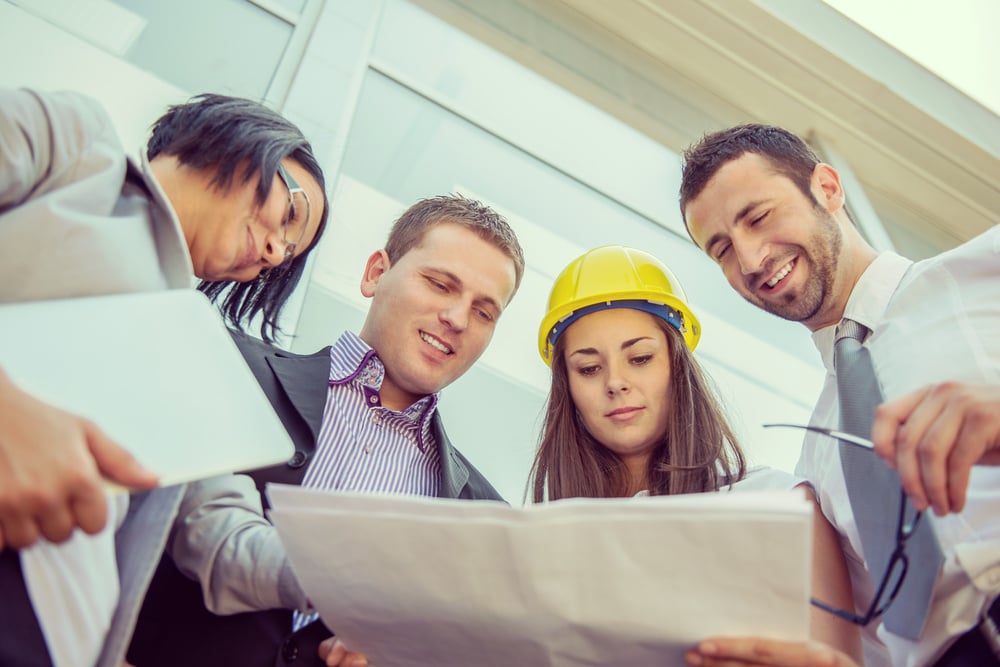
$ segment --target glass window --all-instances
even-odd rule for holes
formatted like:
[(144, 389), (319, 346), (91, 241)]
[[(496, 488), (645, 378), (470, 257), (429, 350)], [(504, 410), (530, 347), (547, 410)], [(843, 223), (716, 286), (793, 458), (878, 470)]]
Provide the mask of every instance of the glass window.
[(304, 8), (307, 0), (269, 0), (297, 14), (300, 14)]
[(214, 0), (208, 3), (197, 0), (173, 0), (169, 2), (154, 0), (114, 0), (119, 4), (144, 17), (148, 22), (144, 30), (125, 56), (129, 61), (192, 93), (215, 92), (257, 99), (264, 98), (294, 29), (292, 26), (246, 0)]

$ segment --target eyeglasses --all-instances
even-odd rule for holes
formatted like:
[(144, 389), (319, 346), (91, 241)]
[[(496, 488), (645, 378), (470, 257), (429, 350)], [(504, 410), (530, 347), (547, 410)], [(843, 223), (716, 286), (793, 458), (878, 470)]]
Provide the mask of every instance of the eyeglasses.
[[(854, 612), (836, 608), (814, 598), (810, 600), (812, 605), (857, 625), (866, 626), (885, 612), (897, 597), (908, 570), (909, 560), (905, 551), (906, 544), (916, 529), (923, 512), (914, 510), (908, 501), (905, 492), (900, 489), (899, 513), (896, 534), (896, 544), (870, 605), (866, 612), (860, 615)], [(851, 434), (818, 426), (790, 424), (764, 424), (765, 428), (774, 427), (798, 428), (818, 433), (871, 451), (874, 445), (871, 441)]]
[(311, 214), (311, 206), (309, 198), (304, 190), (284, 167), (279, 163), (277, 169), (277, 174), (284, 184), (289, 193), (289, 206), (287, 216), (283, 222), (282, 231), (282, 239), (284, 246), (284, 262), (288, 262), (294, 255), (296, 249), (301, 243), (304, 237)]

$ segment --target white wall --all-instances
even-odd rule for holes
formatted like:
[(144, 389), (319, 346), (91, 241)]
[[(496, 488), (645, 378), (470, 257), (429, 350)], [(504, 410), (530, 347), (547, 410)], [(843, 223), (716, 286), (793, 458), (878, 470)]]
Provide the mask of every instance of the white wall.
[(100, 48), (6, 2), (0, 2), (0, 62), (5, 63), (0, 70), (0, 85), (11, 87), (28, 87), (43, 90), (73, 90), (89, 94), (102, 103), (112, 116), (124, 144), (130, 150), (137, 150), (145, 142), (150, 125), (161, 115), (168, 105), (185, 101), (190, 94), (134, 66)]

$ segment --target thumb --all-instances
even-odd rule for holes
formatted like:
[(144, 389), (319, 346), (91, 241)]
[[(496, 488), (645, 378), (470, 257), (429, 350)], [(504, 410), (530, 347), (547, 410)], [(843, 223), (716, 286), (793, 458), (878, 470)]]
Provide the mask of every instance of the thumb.
[(108, 437), (101, 429), (92, 423), (87, 422), (86, 427), (88, 447), (98, 469), (104, 478), (125, 487), (136, 489), (154, 488), (158, 482), (158, 476), (141, 465), (133, 455)]

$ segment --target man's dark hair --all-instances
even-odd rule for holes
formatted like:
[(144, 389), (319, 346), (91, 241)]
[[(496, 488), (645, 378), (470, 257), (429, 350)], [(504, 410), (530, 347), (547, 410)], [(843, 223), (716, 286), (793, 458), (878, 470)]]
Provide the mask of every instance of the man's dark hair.
[(202, 93), (184, 104), (172, 106), (154, 125), (147, 147), (148, 160), (163, 155), (176, 157), (180, 164), (199, 170), (209, 169), (215, 172), (211, 184), (222, 191), (230, 188), (238, 177), (243, 185), (260, 174), (255, 200), (262, 206), (269, 196), (279, 164), (285, 157), (297, 162), (315, 179), (324, 195), (321, 218), (315, 237), (310, 247), (286, 264), (263, 272), (257, 279), (244, 283), (229, 281), (202, 281), (197, 288), (216, 302), (221, 300), (221, 310), (232, 325), (242, 330), (242, 323), (260, 313), (262, 317), (260, 334), (265, 341), (272, 342), (280, 329), (277, 322), (281, 309), (302, 276), (308, 255), (316, 246), (325, 228), (329, 212), (323, 173), (309, 143), (297, 127), (276, 112), (252, 100)]
[(776, 172), (789, 178), (814, 205), (819, 205), (810, 188), (811, 179), (816, 166), (820, 161), (814, 151), (799, 137), (783, 128), (759, 124), (744, 124), (706, 135), (683, 153), (683, 171), (680, 192), (680, 206), (682, 217), (686, 226), (685, 210), (688, 204), (700, 194), (712, 178), (723, 166), (747, 153), (755, 153), (765, 158)]

